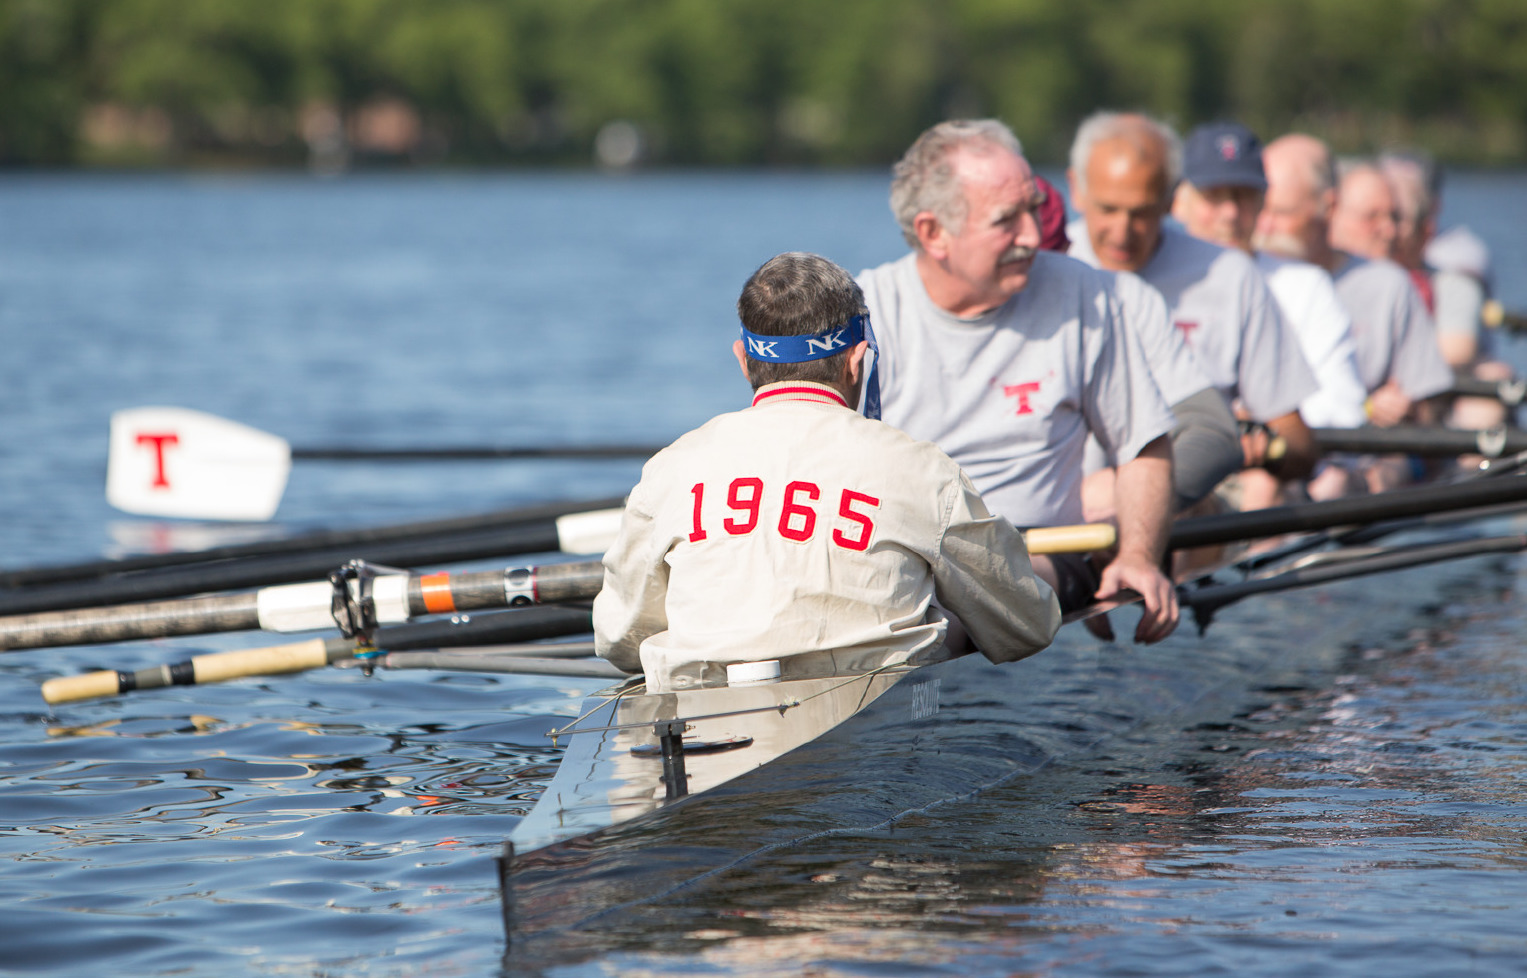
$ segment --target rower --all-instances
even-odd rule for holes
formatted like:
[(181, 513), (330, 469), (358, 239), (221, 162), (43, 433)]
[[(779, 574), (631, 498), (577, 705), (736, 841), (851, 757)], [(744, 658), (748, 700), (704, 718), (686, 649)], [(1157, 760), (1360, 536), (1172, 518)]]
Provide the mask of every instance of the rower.
[(939, 449), (856, 412), (864, 369), (867, 312), (862, 292), (845, 270), (818, 256), (790, 252), (770, 260), (749, 279), (737, 304), (744, 332), (733, 351), (755, 392), (751, 408), (719, 416), (652, 457), (627, 502), (617, 538), (604, 557), (605, 579), (593, 612), (597, 653), (625, 670), (645, 673), (649, 692), (728, 683), (729, 666), (777, 660), (783, 679), (860, 673), (900, 663), (919, 664), (948, 656), (946, 608), (989, 660), (1007, 663), (1034, 654), (1049, 644), (1061, 622), (1056, 595), (1035, 575), (1022, 537), (1009, 521), (991, 514), (964, 472)]
[[(1331, 246), (1333, 216), (1340, 205), (1333, 157), (1325, 143), (1307, 134), (1288, 134), (1270, 143), (1263, 155), (1269, 187), (1257, 230), (1258, 247), (1321, 266), (1333, 276), (1337, 293), (1352, 320), (1358, 374), (1368, 394), (1366, 409), (1371, 424), (1386, 427), (1403, 422), (1434, 424), (1440, 414), (1434, 400), (1452, 385), (1452, 374), (1440, 352), (1430, 314), (1402, 268), (1386, 257), (1364, 258)], [(1409, 480), (1408, 467), (1371, 466), (1366, 473), (1370, 490), (1379, 491)], [(1383, 184), (1358, 190), (1378, 197), (1370, 204), (1379, 231), (1385, 226)], [(1348, 211), (1347, 218), (1355, 224), (1356, 213)]]
[(1072, 524), (1082, 519), (1083, 456), (1089, 432), (1118, 459), (1119, 552), (1099, 570), (1091, 558), (1035, 557), (1035, 570), (1055, 586), (1066, 610), (1129, 588), (1142, 595), (1145, 611), (1134, 635), (1139, 642), (1159, 641), (1175, 628), (1179, 612), (1172, 584), (1161, 570), (1172, 491), (1170, 430), (1174, 421), (1136, 348), (1118, 337), (1109, 282), (1079, 262), (1038, 249), (1041, 237), (1035, 214), (1042, 198), (1015, 135), (997, 120), (942, 122), (923, 133), (894, 167), (890, 206), (912, 251), (901, 259), (860, 273), (881, 355), (873, 379), (885, 420), (918, 438), (935, 442), (963, 466), (993, 508), (1021, 526)]
[[(1185, 511), (1209, 495), (1224, 478), (1240, 469), (1242, 456), (1236, 421), (1224, 396), (1217, 390), (1196, 359), (1183, 334), (1171, 326), (1165, 301), (1158, 291), (1130, 272), (1099, 271), (1113, 282), (1118, 324), (1126, 340), (1139, 346), (1139, 353), (1178, 421), (1172, 430), (1174, 512)], [(1089, 522), (1110, 521), (1116, 517), (1115, 467), (1096, 439), (1089, 436), (1085, 466), (1088, 475), (1083, 485), (1084, 518)], [(1045, 178), (1035, 175), (1035, 183), (1045, 195), (1039, 210), (1042, 249), (1065, 254), (1069, 249), (1066, 206), (1058, 191)]]
[[(1173, 214), (1194, 237), (1251, 254), (1277, 301), (1284, 323), (1291, 328), (1314, 374), (1319, 388), (1299, 403), (1299, 416), (1308, 426), (1354, 428), (1364, 424), (1366, 392), (1358, 376), (1350, 319), (1326, 270), (1310, 263), (1254, 250), (1252, 240), (1267, 188), (1260, 139), (1246, 127), (1236, 122), (1220, 122), (1196, 127), (1186, 141), (1184, 173), (1174, 195)], [(1252, 469), (1241, 480), (1243, 510), (1285, 502), (1285, 484), (1260, 469)], [(1312, 498), (1333, 498), (1350, 491), (1348, 469), (1323, 461), (1307, 487)]]
[[(1419, 153), (1388, 153), (1380, 157), (1378, 165), (1393, 190), (1396, 206), (1396, 234), (1389, 256), (1407, 269), (1435, 319), (1439, 344), (1446, 362), (1457, 371), (1488, 381), (1508, 381), (1513, 378), (1510, 366), (1491, 357), (1482, 314), (1490, 293), (1491, 265), (1488, 247), (1466, 227), (1451, 228), (1444, 237), (1437, 234), (1441, 189), (1441, 171), (1432, 159)], [(1484, 429), (1505, 423), (1506, 408), (1495, 399), (1459, 398), (1454, 405), (1451, 423), (1459, 428)]]
[[(1314, 466), (1317, 448), (1297, 406), (1318, 388), (1297, 340), (1278, 314), (1276, 302), (1249, 256), (1205, 242), (1163, 223), (1182, 168), (1182, 147), (1171, 127), (1142, 115), (1102, 112), (1084, 120), (1073, 143), (1068, 174), (1074, 203), (1083, 216), (1071, 226), (1072, 255), (1100, 268), (1133, 272), (1163, 293), (1174, 324), (1181, 330), (1218, 389), (1265, 429), (1243, 437), (1244, 464), (1269, 468), (1282, 478), (1304, 478)], [(1287, 449), (1281, 458), (1269, 459), (1267, 430), (1282, 439)]]

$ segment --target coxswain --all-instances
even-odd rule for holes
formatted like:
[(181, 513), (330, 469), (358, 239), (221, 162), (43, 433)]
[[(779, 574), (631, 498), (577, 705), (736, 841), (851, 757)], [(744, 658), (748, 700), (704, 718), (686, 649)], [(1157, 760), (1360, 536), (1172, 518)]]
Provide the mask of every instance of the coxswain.
[(1082, 520), (1083, 457), (1090, 432), (1118, 462), (1118, 551), (1111, 559), (1038, 556), (1034, 568), (1054, 586), (1066, 611), (1130, 588), (1140, 594), (1145, 608), (1134, 636), (1143, 643), (1163, 639), (1176, 627), (1179, 611), (1173, 586), (1161, 569), (1172, 502), (1171, 430), (1174, 419), (1134, 345), (1122, 341), (1115, 323), (1111, 284), (1093, 270), (1064, 256), (1041, 251), (1036, 212), (1043, 199), (1015, 135), (997, 120), (943, 122), (922, 134), (895, 166), (890, 204), (911, 253), (860, 275), (879, 348), (875, 385), (885, 421), (938, 445), (964, 467), (991, 507), (1020, 526), (1060, 525)]
[[(1068, 173), (1073, 203), (1083, 216), (1071, 225), (1072, 255), (1100, 268), (1136, 273), (1165, 297), (1173, 324), (1184, 333), (1198, 360), (1222, 394), (1259, 425), (1243, 438), (1243, 462), (1246, 467), (1264, 466), (1282, 478), (1305, 478), (1314, 467), (1317, 451), (1313, 437), (1298, 413), (1298, 405), (1317, 390), (1316, 380), (1291, 330), (1284, 324), (1273, 296), (1249, 255), (1200, 240), (1164, 223), (1181, 173), (1183, 154), (1180, 140), (1169, 126), (1142, 115), (1102, 111), (1083, 121), (1073, 142)], [(1281, 439), (1286, 450), (1280, 457), (1268, 458), (1269, 433)]]
[(1298, 133), (1283, 136), (1266, 146), (1263, 156), (1269, 187), (1255, 237), (1259, 248), (1322, 266), (1332, 275), (1338, 295), (1351, 319), (1359, 376), (1368, 394), (1366, 409), (1372, 424), (1387, 427), (1403, 422), (1431, 424), (1439, 418), (1433, 399), (1450, 389), (1453, 376), (1440, 352), (1431, 316), (1403, 268), (1386, 257), (1370, 258), (1342, 251), (1331, 245), (1331, 226), (1339, 201), (1334, 159), (1327, 145), (1315, 137)]
[[(1350, 318), (1338, 297), (1330, 275), (1315, 264), (1254, 250), (1253, 238), (1267, 188), (1260, 140), (1250, 129), (1236, 122), (1219, 122), (1196, 127), (1185, 142), (1183, 177), (1174, 194), (1173, 214), (1194, 237), (1251, 254), (1277, 301), (1284, 323), (1292, 329), (1318, 383), (1317, 390), (1298, 404), (1300, 418), (1311, 427), (1357, 428), (1365, 423), (1366, 392), (1357, 371)], [(1357, 477), (1344, 460), (1323, 459), (1306, 487), (1311, 498), (1324, 499), (1344, 495), (1358, 486)], [(1254, 509), (1287, 502), (1287, 483), (1260, 469), (1251, 469), (1241, 478), (1241, 508)]]
[(726, 684), (730, 665), (778, 660), (781, 679), (857, 674), (885, 666), (936, 661), (947, 654), (948, 610), (978, 649), (995, 663), (1022, 659), (1048, 646), (1062, 620), (1052, 588), (1036, 577), (1022, 537), (1009, 521), (991, 513), (960, 467), (936, 447), (856, 412), (862, 380), (867, 315), (862, 292), (846, 271), (818, 255), (789, 253), (773, 258), (750, 277), (737, 304), (743, 331), (733, 350), (755, 393), (750, 408), (716, 417), (651, 458), (628, 500), (617, 538), (604, 557), (605, 579), (593, 611), (597, 652), (624, 670), (644, 673), (649, 692)]

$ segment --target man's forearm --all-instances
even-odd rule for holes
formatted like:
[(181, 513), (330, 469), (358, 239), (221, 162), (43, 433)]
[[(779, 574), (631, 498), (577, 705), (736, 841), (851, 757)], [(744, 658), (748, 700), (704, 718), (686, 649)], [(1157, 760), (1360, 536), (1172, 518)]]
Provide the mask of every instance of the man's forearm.
[(1118, 467), (1116, 499), (1119, 527), (1119, 557), (1128, 557), (1159, 565), (1164, 555), (1168, 533), (1173, 495), (1172, 478), (1172, 449), (1169, 437), (1163, 436), (1151, 442), (1133, 459)]
[(1175, 494), (1174, 509), (1181, 510), (1193, 505), (1209, 494), (1221, 480), (1242, 468), (1242, 450), (1236, 421), (1222, 395), (1214, 388), (1207, 388), (1171, 406), (1179, 424), (1172, 431), (1172, 480)]

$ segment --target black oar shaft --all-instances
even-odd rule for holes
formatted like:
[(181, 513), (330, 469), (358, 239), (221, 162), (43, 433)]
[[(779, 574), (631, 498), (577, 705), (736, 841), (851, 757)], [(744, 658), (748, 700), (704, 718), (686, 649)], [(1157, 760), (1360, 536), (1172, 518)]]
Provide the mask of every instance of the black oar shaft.
[(0, 589), (87, 580), (135, 572), (229, 560), (320, 551), (353, 550), (358, 547), (404, 540), (425, 539), (534, 524), (541, 525), (562, 516), (621, 507), (621, 498), (545, 504), (470, 516), (407, 523), (390, 526), (316, 532), (293, 537), (218, 547), (199, 551), (148, 555), (67, 565), (0, 572)]
[(228, 560), (158, 572), (0, 592), (0, 615), (6, 615), (157, 599), (197, 593), (274, 585), (322, 577), (353, 558), (388, 566), (409, 567), (558, 551), (560, 544), (556, 523), (552, 520), (534, 524), (485, 529), (429, 538), (409, 539), (318, 550), (306, 553)]
[[(205, 596), (167, 601), (0, 617), (0, 649), (5, 651), (266, 628), (293, 631), (336, 626), (328, 611), (332, 592), (321, 582), (255, 592)], [(590, 599), (598, 594), (604, 574), (598, 561), (492, 571), (409, 576), (402, 589), (394, 620), (412, 616)], [(395, 642), (404, 640), (404, 625), (388, 629)], [(460, 625), (446, 631), (460, 635)], [(378, 617), (389, 620), (384, 607)], [(381, 578), (371, 587), (381, 589)]]
[(1450, 393), (1457, 395), (1497, 399), (1509, 407), (1519, 406), (1527, 395), (1527, 382), (1515, 379), (1500, 381), (1491, 381), (1469, 376), (1459, 376), (1455, 380)]
[(171, 601), (24, 615), (0, 619), (0, 652), (35, 648), (112, 643), (136, 638), (181, 636), (254, 629), (260, 627), (256, 596), (250, 593), (214, 595)]
[(1301, 567), (1270, 577), (1183, 591), (1180, 602), (1192, 608), (1202, 628), (1215, 611), (1248, 596), (1285, 590), (1456, 559), (1500, 553), (1515, 553), (1527, 549), (1527, 535), (1505, 536), (1399, 548), (1366, 556)]
[(1380, 454), (1397, 453), (1436, 457), (1454, 457), (1465, 454), (1477, 454), (1493, 457), (1527, 451), (1527, 432), (1514, 429), (1502, 429), (1471, 431), (1418, 426), (1397, 426), (1389, 428), (1367, 427), (1351, 429), (1314, 428), (1313, 433), (1321, 449), (1330, 452), (1376, 453)]
[(1527, 500), (1527, 477), (1511, 475), (1444, 486), (1401, 489), (1382, 494), (1180, 520), (1171, 527), (1170, 548), (1182, 549), (1383, 520)]

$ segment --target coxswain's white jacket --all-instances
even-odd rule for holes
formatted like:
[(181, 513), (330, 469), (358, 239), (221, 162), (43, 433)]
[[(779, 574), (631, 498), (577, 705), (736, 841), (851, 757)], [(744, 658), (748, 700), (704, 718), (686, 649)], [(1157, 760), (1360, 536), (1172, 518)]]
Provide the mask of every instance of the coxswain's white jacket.
[(994, 662), (1019, 660), (1048, 646), (1061, 622), (1056, 596), (1034, 573), (1022, 537), (1007, 520), (990, 513), (962, 470), (937, 447), (857, 414), (833, 388), (804, 382), (761, 387), (749, 409), (726, 414), (683, 436), (648, 462), (628, 501), (619, 535), (604, 558), (605, 582), (593, 610), (598, 653), (628, 672), (644, 672), (651, 691), (726, 682), (726, 664), (779, 658), (784, 678), (852, 674), (894, 663), (934, 661), (942, 655), (946, 622), (935, 601), (963, 623), (977, 647)]

